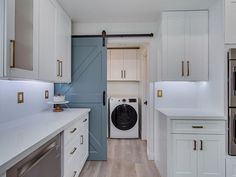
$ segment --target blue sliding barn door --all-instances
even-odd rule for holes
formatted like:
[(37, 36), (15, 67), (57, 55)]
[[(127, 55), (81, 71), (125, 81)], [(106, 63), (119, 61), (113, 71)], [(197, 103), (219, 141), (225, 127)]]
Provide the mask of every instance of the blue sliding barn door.
[(106, 97), (107, 87), (107, 51), (106, 47), (103, 47), (103, 42), (102, 38), (72, 38), (72, 80), (71, 84), (55, 84), (55, 94), (61, 93), (66, 96), (66, 100), (70, 101), (69, 106), (71, 108), (91, 108), (89, 129), (90, 133), (89, 138), (89, 160), (107, 160), (107, 107), (106, 103), (107, 99)]

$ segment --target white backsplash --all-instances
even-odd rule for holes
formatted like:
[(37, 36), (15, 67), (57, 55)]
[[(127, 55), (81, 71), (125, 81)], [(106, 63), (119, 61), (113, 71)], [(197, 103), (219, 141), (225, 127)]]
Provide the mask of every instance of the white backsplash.
[(155, 103), (156, 107), (161, 108), (196, 108), (198, 105), (197, 101), (196, 101), (198, 96), (197, 83), (191, 82), (156, 82), (155, 86), (155, 90), (163, 90), (163, 97), (157, 97), (156, 95)]
[[(13, 81), (4, 80), (0, 81), (0, 123), (22, 118), (31, 114), (37, 113), (47, 109), (49, 109), (49, 107), (47, 103), (48, 100), (44, 99), (45, 90), (49, 90), (49, 100), (51, 99), (54, 93), (54, 87), (52, 83), (48, 83), (33, 81)], [(17, 92), (24, 92), (24, 103), (22, 104), (18, 104), (17, 101)]]

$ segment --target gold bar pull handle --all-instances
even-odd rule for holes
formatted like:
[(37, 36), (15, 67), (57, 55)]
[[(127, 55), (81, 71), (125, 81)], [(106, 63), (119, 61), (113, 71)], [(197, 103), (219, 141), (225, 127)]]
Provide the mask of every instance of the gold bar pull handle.
[(76, 152), (77, 148), (76, 147), (69, 153), (72, 155)]
[(197, 141), (196, 140), (192, 141), (194, 142), (194, 146), (193, 150), (196, 151), (197, 149)]
[(15, 40), (10, 40), (10, 68), (15, 68), (15, 58), (16, 60), (15, 51), (16, 44)]
[(60, 77), (60, 60), (57, 60), (57, 77)]
[(84, 143), (84, 136), (82, 134), (81, 137), (80, 144), (83, 145)]
[(200, 140), (200, 150), (203, 151), (203, 140)]
[(60, 77), (63, 77), (63, 61), (60, 61)]
[(72, 134), (77, 130), (77, 129), (78, 128), (75, 128), (69, 132)]
[(190, 76), (190, 63), (191, 62), (187, 61), (187, 76)]
[(74, 177), (76, 176), (77, 172), (78, 171), (74, 171), (73, 176)]
[(182, 61), (182, 77), (184, 77), (184, 61)]

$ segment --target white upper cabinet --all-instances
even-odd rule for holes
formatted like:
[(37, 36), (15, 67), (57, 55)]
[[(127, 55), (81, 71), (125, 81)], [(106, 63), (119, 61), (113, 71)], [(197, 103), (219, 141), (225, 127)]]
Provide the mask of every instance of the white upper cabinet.
[(115, 81), (139, 81), (140, 77), (139, 75), (140, 73), (140, 62), (138, 56), (138, 51), (135, 49), (112, 49), (114, 50), (110, 50), (110, 59), (108, 58), (108, 64), (110, 60), (110, 64), (108, 66), (108, 77), (110, 74), (110, 78), (108, 78), (108, 80)]
[(176, 12), (164, 12), (162, 16), (162, 80), (171, 81), (203, 81), (208, 80), (208, 63), (209, 59), (208, 52), (208, 36), (209, 32), (208, 15), (208, 11), (185, 11), (183, 12), (180, 11)]
[[(63, 83), (67, 83), (71, 82), (71, 20), (69, 17), (60, 6), (56, 0), (1, 0), (1, 4), (0, 19), (1, 17), (0, 36), (1, 41), (0, 44), (0, 77), (30, 79)], [(3, 37), (3, 32), (4, 34), (4, 40)]]
[(61, 7), (58, 7), (57, 12), (56, 34), (56, 58), (57, 62), (61, 62), (59, 63), (58, 74), (59, 72), (58, 80), (59, 82), (70, 83), (71, 81), (71, 24), (71, 20)]
[(4, 16), (5, 18), (4, 11), (5, 11), (4, 6), (4, 1), (2, 0), (0, 0), (0, 77), (3, 77), (4, 67), (3, 68), (4, 54)]
[(38, 2), (40, 1), (34, 0), (6, 0), (6, 20), (5, 47), (6, 47), (5, 52), (5, 61), (4, 63), (5, 67), (4, 76), (9, 77), (17, 78), (36, 79), (38, 78), (38, 18)]
[(57, 74), (60, 71), (57, 71), (57, 66), (59, 69), (59, 62), (56, 61), (56, 30), (57, 10), (57, 6), (55, 1), (53, 0), (40, 0), (39, 17), (40, 21), (39, 34), (39, 79), (41, 80), (52, 81), (52, 82), (56, 80)]
[(139, 71), (140, 70), (138, 66), (139, 66), (139, 61), (137, 55), (137, 50), (133, 49), (128, 49), (130, 50), (124, 50), (124, 79), (127, 80), (139, 80), (139, 75), (138, 77)]
[(71, 82), (71, 20), (63, 10), (54, 0), (40, 0), (40, 15), (39, 20), (40, 18), (39, 41), (39, 80), (43, 80), (58, 83), (67, 83)]
[(236, 0), (225, 0), (225, 43), (232, 44), (236, 44), (236, 13)]
[(111, 50), (111, 70), (110, 68), (111, 76), (111, 80), (122, 80), (124, 77), (124, 51), (122, 50), (118, 50), (118, 49), (116, 50)]

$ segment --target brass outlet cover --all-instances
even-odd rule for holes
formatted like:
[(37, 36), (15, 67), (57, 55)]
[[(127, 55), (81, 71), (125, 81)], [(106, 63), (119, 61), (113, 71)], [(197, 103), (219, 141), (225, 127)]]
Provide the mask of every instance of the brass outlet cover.
[(163, 90), (157, 90), (157, 97), (163, 97)]
[(24, 92), (18, 92), (17, 95), (17, 103), (20, 104), (24, 103)]
[(49, 99), (49, 91), (47, 90), (45, 90), (45, 99)]

